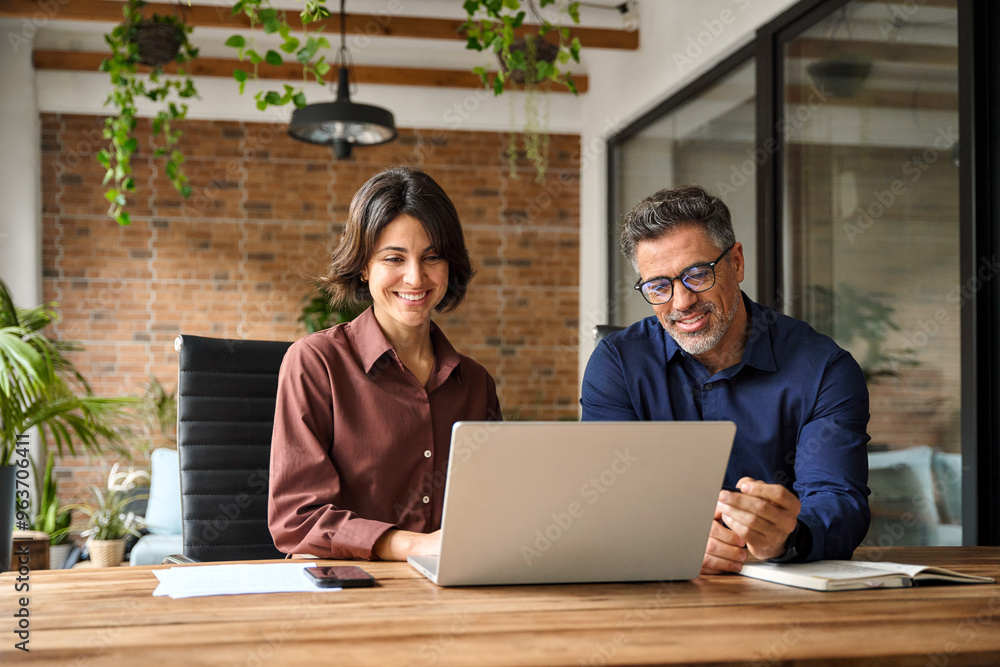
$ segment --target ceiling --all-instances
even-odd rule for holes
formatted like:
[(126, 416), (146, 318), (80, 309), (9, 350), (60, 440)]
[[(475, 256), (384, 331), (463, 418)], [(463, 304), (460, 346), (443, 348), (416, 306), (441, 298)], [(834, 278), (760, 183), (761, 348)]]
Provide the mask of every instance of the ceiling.
[[(461, 0), (348, 0), (347, 5), (347, 44), (356, 67), (351, 76), (355, 83), (460, 88), (479, 88), (481, 84), (471, 68), (483, 65), (496, 69), (491, 56), (465, 49), (465, 41), (458, 29), (465, 18)], [(121, 3), (113, 0), (0, 0), (0, 17), (28, 20), (39, 27), (34, 40), (34, 65), (38, 70), (95, 71), (107, 52), (103, 37), (121, 18)], [(160, 14), (180, 14), (194, 29), (190, 40), (200, 49), (200, 56), (190, 69), (195, 75), (231, 78), (233, 68), (250, 69), (248, 64), (238, 62), (236, 51), (223, 44), (234, 33), (252, 34), (260, 48), (276, 48), (278, 43), (258, 29), (251, 33), (245, 16), (231, 16), (231, 5), (221, 1), (191, 0), (191, 5), (152, 2), (145, 11)], [(570, 28), (583, 44), (582, 63), (571, 67), (582, 93), (587, 90), (586, 59), (593, 49), (636, 50), (639, 45), (639, 32), (623, 29), (623, 16), (616, 8), (621, 0), (596, 0), (581, 8), (581, 24)], [(302, 69), (289, 65), (259, 71), (261, 78), (300, 80)], [(323, 30), (335, 45), (339, 32), (339, 2), (326, 0), (334, 17), (324, 22)], [(302, 3), (279, 0), (275, 5), (289, 9), (288, 19), (294, 30), (300, 24), (297, 16)], [(332, 59), (336, 49), (331, 49), (328, 60)], [(550, 20), (558, 17), (547, 10)]]

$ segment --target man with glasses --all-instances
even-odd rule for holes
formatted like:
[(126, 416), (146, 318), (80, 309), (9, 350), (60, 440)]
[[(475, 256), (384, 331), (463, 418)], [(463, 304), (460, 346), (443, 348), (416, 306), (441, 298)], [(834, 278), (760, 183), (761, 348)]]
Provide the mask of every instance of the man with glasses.
[(721, 200), (695, 186), (658, 192), (638, 204), (623, 220), (621, 248), (640, 276), (634, 287), (651, 306), (655, 314), (603, 339), (590, 359), (584, 376), (581, 402), (584, 420), (726, 420), (736, 422), (737, 432), (701, 570), (706, 573), (738, 572), (748, 555), (778, 562), (848, 559), (867, 531), (870, 519), (867, 497), (868, 390), (861, 370), (851, 355), (803, 322), (782, 315), (748, 299), (740, 289), (745, 269), (742, 245), (735, 240), (729, 210)]

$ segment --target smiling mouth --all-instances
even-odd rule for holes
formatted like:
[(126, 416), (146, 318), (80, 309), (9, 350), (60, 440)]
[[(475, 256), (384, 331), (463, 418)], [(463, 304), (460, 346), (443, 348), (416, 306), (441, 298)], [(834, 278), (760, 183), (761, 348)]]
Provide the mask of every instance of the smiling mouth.
[(396, 296), (406, 301), (415, 302), (423, 300), (427, 296), (428, 292), (427, 291), (416, 294), (395, 292)]

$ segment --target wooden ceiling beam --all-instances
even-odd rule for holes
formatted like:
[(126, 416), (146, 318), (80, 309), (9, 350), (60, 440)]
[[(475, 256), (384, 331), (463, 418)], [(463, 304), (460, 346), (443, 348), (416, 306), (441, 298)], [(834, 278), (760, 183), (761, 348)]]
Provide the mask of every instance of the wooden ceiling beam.
[[(368, 66), (356, 65), (351, 67), (351, 81), (361, 84), (401, 85), (474, 89), (483, 87), (479, 77), (466, 70), (457, 70)], [(51, 50), (35, 50), (33, 54), (34, 67), (39, 70), (84, 71), (97, 71), (102, 60), (108, 56), (104, 53)], [(235, 68), (252, 73), (252, 65), (235, 59), (199, 57), (188, 66), (191, 75), (198, 76), (231, 78)], [(279, 67), (261, 65), (259, 72), (260, 79), (271, 80), (301, 81), (301, 67), (296, 63), (287, 63)], [(580, 93), (587, 92), (589, 82), (585, 75), (578, 75), (573, 78)], [(542, 89), (554, 92), (568, 92), (567, 88), (546, 82)], [(165, 71), (176, 71), (175, 65), (171, 64), (165, 67)]]
[(867, 56), (876, 61), (898, 63), (958, 67), (958, 47), (923, 44), (878, 42), (862, 40), (835, 40), (816, 38), (799, 38), (789, 42), (787, 48), (788, 56), (799, 58), (831, 58), (844, 55), (852, 55)]
[[(402, 37), (423, 39), (466, 40), (459, 29), (464, 20), (393, 15), (387, 14), (347, 14), (346, 31), (349, 35), (362, 35), (372, 37)], [(121, 4), (104, 0), (3, 0), (0, 4), (0, 18), (93, 21), (118, 23), (122, 20)], [(227, 28), (235, 30), (249, 29), (249, 19), (243, 14), (232, 16), (228, 7), (161, 3), (152, 2), (145, 11), (162, 15), (181, 15), (193, 27)], [(571, 35), (578, 37), (585, 48), (597, 48), (635, 50), (639, 44), (639, 32), (617, 29), (570, 26)], [(339, 34), (339, 13), (313, 26), (323, 25), (327, 34)], [(288, 24), (294, 29), (301, 30), (301, 22), (297, 11), (287, 11)], [(520, 35), (538, 27), (526, 24), (519, 30)]]

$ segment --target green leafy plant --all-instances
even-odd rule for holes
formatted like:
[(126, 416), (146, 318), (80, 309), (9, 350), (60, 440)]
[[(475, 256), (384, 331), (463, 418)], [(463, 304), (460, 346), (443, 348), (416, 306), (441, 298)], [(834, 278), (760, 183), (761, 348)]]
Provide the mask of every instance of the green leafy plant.
[(314, 333), (347, 321), (353, 320), (367, 308), (369, 304), (347, 304), (336, 307), (331, 303), (329, 297), (323, 294), (310, 293), (303, 298), (305, 305), (298, 320), (303, 323), (307, 333)]
[(862, 346), (856, 355), (867, 382), (882, 377), (897, 377), (901, 367), (912, 367), (919, 364), (912, 349), (890, 347), (887, 341), (889, 333), (901, 330), (894, 318), (895, 312), (893, 307), (885, 303), (885, 295), (859, 291), (847, 284), (839, 284), (835, 290), (819, 285), (809, 285), (810, 296), (817, 311), (815, 318), (816, 328), (834, 337), (842, 345), (848, 348)]
[[(567, 27), (554, 24), (542, 15), (538, 8), (557, 4), (555, 0), (538, 0), (538, 6), (531, 0), (464, 0), (463, 5), (468, 18), (461, 28), (467, 39), (466, 49), (496, 53), (503, 67), (493, 77), (484, 66), (472, 70), (479, 75), (484, 85), (498, 95), (502, 94), (511, 81), (537, 84), (547, 80), (565, 86), (574, 94), (578, 92), (570, 73), (562, 67), (572, 60), (579, 63), (580, 40), (572, 35)], [(527, 37), (528, 49), (521, 48), (515, 32), (523, 25), (528, 13), (538, 26), (538, 34)], [(536, 40), (544, 40), (558, 47), (553, 59), (532, 57), (528, 51), (533, 43), (536, 54), (539, 48)], [(579, 2), (569, 2), (558, 6), (574, 23), (579, 23)], [(555, 41), (546, 37), (554, 35)]]
[(100, 453), (106, 445), (123, 453), (122, 438), (125, 426), (134, 418), (132, 412), (137, 400), (129, 397), (109, 398), (96, 397), (88, 383), (67, 357), (66, 352), (83, 349), (75, 344), (51, 340), (41, 332), (58, 318), (54, 303), (26, 309), (15, 306), (5, 283), (0, 280), (0, 465), (9, 465), (20, 437), (33, 427), (38, 427), (43, 452), (47, 453), (49, 438), (53, 440), (61, 456), (64, 448), (75, 455), (77, 446), (90, 453)]
[(165, 441), (172, 446), (176, 445), (177, 405), (176, 390), (168, 392), (155, 376), (151, 376), (145, 387), (143, 395), (139, 397), (140, 402), (137, 413), (140, 429), (138, 433), (134, 434), (141, 453), (148, 458), (153, 448), (157, 447), (157, 441)]
[[(511, 133), (508, 143), (507, 156), (510, 176), (517, 179), (517, 161), (520, 149), (536, 169), (536, 182), (544, 180), (548, 163), (548, 98), (540, 99), (540, 86), (546, 82), (563, 85), (575, 95), (579, 92), (566, 66), (570, 61), (579, 62), (580, 42), (565, 26), (553, 24), (541, 14), (539, 8), (556, 4), (556, 0), (529, 0), (467, 0), (462, 4), (468, 18), (461, 28), (467, 38), (466, 49), (494, 53), (500, 62), (500, 70), (493, 74), (484, 66), (473, 68), (486, 88), (499, 96), (513, 83), (520, 84), (526, 92), (524, 107), (525, 121), (520, 133), (520, 148), (517, 134)], [(567, 2), (558, 7), (574, 23), (579, 23), (579, 2)], [(529, 14), (538, 28), (537, 34), (517, 35)]]
[[(234, 70), (233, 77), (239, 84), (240, 94), (244, 92), (247, 81), (259, 81), (259, 70), (261, 66), (282, 67), (286, 57), (293, 57), (302, 67), (303, 84), (311, 78), (321, 84), (326, 84), (325, 77), (331, 68), (322, 51), (330, 47), (329, 41), (321, 35), (309, 33), (308, 27), (331, 16), (324, 0), (307, 0), (299, 16), (305, 36), (301, 39), (293, 35), (286, 11), (275, 7), (271, 0), (237, 0), (233, 5), (232, 12), (234, 16), (241, 13), (249, 18), (252, 31), (259, 29), (266, 35), (278, 35), (282, 41), (277, 50), (269, 49), (262, 54), (255, 44), (255, 38), (248, 40), (243, 35), (233, 35), (225, 42), (226, 46), (237, 49), (240, 61), (247, 61), (254, 67), (251, 72), (239, 69)], [(262, 90), (255, 94), (257, 109), (264, 110), (269, 106), (282, 106), (291, 102), (297, 107), (307, 106), (303, 89), (285, 84), (282, 90)], [(322, 31), (321, 25), (314, 33)]]
[(112, 489), (103, 490), (96, 486), (91, 486), (94, 497), (94, 504), (79, 504), (71, 506), (89, 516), (87, 528), (81, 535), (93, 540), (114, 540), (123, 539), (130, 535), (139, 537), (144, 526), (142, 519), (129, 510), (131, 503), (142, 498), (126, 490)]
[(49, 452), (47, 459), (45, 471), (41, 480), (36, 480), (36, 487), (42, 490), (38, 501), (36, 513), (31, 526), (32, 530), (42, 531), (48, 534), (52, 546), (66, 543), (70, 532), (71, 514), (70, 509), (60, 506), (58, 499), (58, 485), (53, 473), (54, 461), (54, 453)]
[[(130, 214), (126, 211), (128, 194), (136, 191), (130, 160), (140, 147), (135, 135), (138, 100), (145, 98), (160, 106), (152, 122), (154, 143), (157, 136), (162, 140), (154, 145), (153, 157), (165, 159), (165, 172), (176, 190), (184, 197), (190, 196), (192, 190), (182, 167), (184, 156), (176, 146), (181, 134), (172, 124), (187, 118), (188, 104), (179, 101), (197, 97), (195, 86), (184, 65), (197, 57), (198, 51), (188, 39), (192, 29), (178, 17), (153, 15), (146, 20), (141, 10), (148, 4), (143, 0), (128, 0), (123, 6), (124, 21), (104, 36), (112, 55), (101, 63), (100, 70), (109, 73), (112, 89), (104, 105), (113, 107), (115, 113), (105, 119), (104, 138), (110, 140), (109, 146), (98, 153), (97, 160), (106, 170), (104, 183), (111, 185), (104, 194), (109, 203), (108, 214), (123, 226), (131, 223)], [(147, 40), (154, 34), (162, 36), (169, 45), (164, 47), (147, 46)], [(177, 76), (168, 75), (163, 68), (168, 61), (177, 64)], [(140, 75), (139, 64), (151, 66), (147, 76)], [(175, 44), (177, 49), (174, 55), (169, 54)]]

